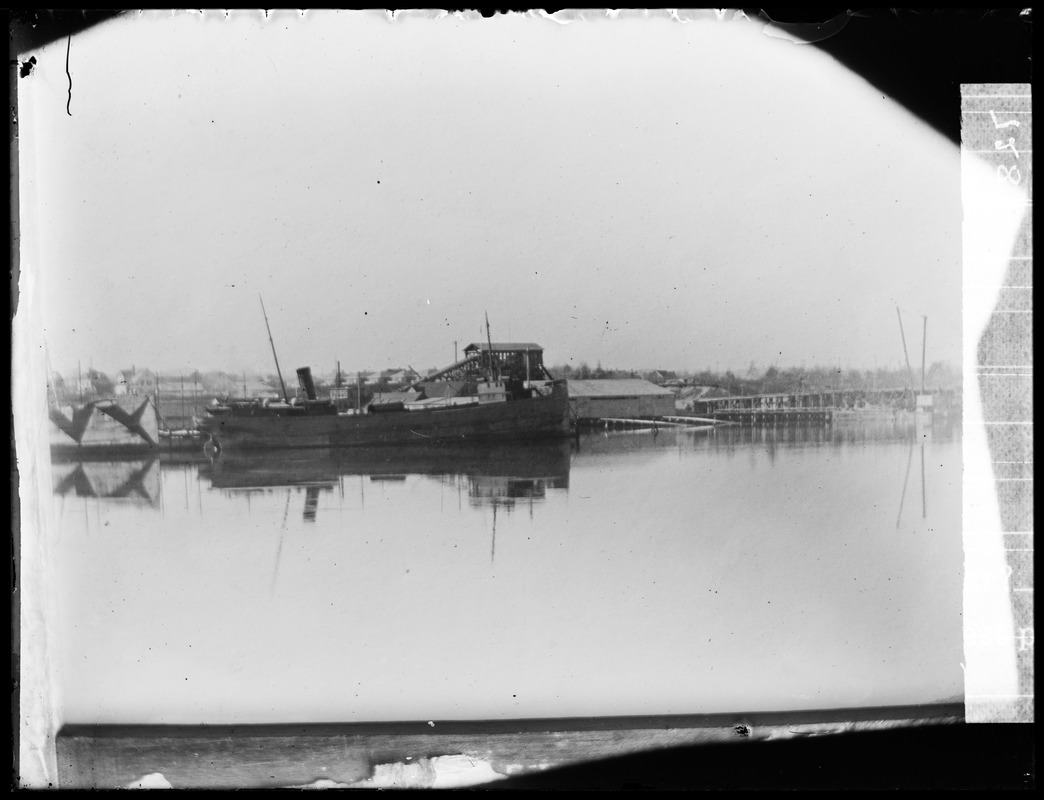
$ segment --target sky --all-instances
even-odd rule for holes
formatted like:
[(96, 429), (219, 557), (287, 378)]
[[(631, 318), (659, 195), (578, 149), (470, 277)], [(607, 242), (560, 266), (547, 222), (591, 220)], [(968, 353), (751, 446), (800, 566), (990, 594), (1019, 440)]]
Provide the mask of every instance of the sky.
[(567, 22), (534, 15), (476, 16), (319, 11), (271, 12), (141, 12), (97, 25), (70, 40), (56, 42), (37, 51), (33, 73), (19, 81), (21, 267), (34, 281), (39, 332), (53, 368), (69, 375), (79, 367), (274, 371), (259, 298), (263, 298), (283, 374), (306, 364), (317, 371), (445, 366), (471, 341), (492, 340), (538, 342), (548, 364), (687, 370), (780, 366), (898, 367), (904, 363), (897, 308), (916, 370), (927, 316), (927, 360), (961, 364), (961, 205), (959, 148), (825, 54), (740, 18), (679, 22), (659, 13)]

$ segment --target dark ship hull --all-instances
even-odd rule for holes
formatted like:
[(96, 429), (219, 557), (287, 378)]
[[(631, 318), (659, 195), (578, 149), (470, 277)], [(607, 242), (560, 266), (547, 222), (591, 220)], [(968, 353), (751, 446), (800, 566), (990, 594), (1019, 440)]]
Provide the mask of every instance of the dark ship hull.
[(302, 407), (284, 411), (260, 410), (256, 413), (233, 411), (213, 415), (201, 423), (202, 430), (222, 452), (279, 448), (328, 448), (435, 443), (468, 443), (565, 438), (570, 432), (568, 393), (566, 381), (552, 381), (546, 394), (497, 402), (453, 405), (428, 409), (400, 409), (359, 414), (331, 413), (329, 406)]

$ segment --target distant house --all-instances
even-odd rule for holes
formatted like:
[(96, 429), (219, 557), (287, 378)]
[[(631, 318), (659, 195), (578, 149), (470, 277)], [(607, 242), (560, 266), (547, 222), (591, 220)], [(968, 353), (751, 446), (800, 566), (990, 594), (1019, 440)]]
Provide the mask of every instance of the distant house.
[(378, 404), (393, 403), (403, 403), (415, 401), (419, 396), (420, 393), (414, 390), (406, 391), (382, 391), (378, 390), (373, 394), (371, 402)]
[(160, 395), (176, 395), (180, 396), (183, 393), (187, 395), (192, 393), (194, 389), (198, 393), (201, 388), (198, 382), (195, 385), (190, 374), (186, 379), (179, 374), (174, 376), (168, 375), (157, 376), (156, 389)]
[(705, 387), (691, 386), (685, 386), (678, 390), (675, 396), (675, 408), (679, 411), (692, 411), (695, 399), (700, 396), (700, 392)]
[(593, 379), (589, 380), (568, 380), (569, 400), (573, 416), (578, 419), (639, 419), (673, 415), (676, 410), (674, 393), (643, 379)]
[(252, 398), (275, 398), (279, 397), (279, 391), (274, 389), (266, 383), (259, 379), (255, 378), (249, 378), (244, 381), (234, 385), (232, 393), (233, 396)]
[(350, 372), (346, 371), (342, 373), (342, 382), (344, 386), (348, 386), (355, 387), (359, 385), (366, 385), (381, 374), (370, 370), (357, 370)]
[(380, 373), (378, 382), (389, 386), (403, 385), (417, 379), (411, 370), (401, 368), (385, 369)]
[(87, 373), (77, 379), (76, 385), (77, 393), (87, 399), (92, 399), (104, 396), (110, 396), (115, 392), (114, 382), (103, 373), (94, 369), (90, 369)]
[(718, 386), (700, 385), (696, 386), (687, 386), (680, 391), (676, 398), (677, 409), (692, 412), (699, 412), (707, 410), (704, 401), (724, 397), (731, 396), (730, 392)]
[(153, 394), (156, 390), (156, 375), (150, 370), (146, 368), (138, 370), (133, 367), (128, 370), (122, 370), (117, 375), (114, 390), (116, 396)]
[(669, 382), (678, 380), (677, 372), (665, 370), (652, 370), (643, 374), (643, 378), (661, 387)]
[(202, 416), (205, 412), (205, 406), (208, 401), (198, 375), (191, 373), (184, 376), (180, 374), (174, 375), (162, 375), (156, 376), (153, 390), (156, 394), (160, 429), (171, 430), (190, 429), (194, 427), (194, 417)]

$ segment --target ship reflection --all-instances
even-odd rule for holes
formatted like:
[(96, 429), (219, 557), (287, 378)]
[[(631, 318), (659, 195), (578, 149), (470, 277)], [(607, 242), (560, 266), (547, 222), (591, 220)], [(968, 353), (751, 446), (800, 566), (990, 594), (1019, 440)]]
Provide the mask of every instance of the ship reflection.
[(320, 490), (320, 487), (313, 486), (309, 486), (306, 490), (305, 506), (303, 515), (304, 521), (315, 521), (317, 516)]
[(544, 500), (547, 488), (563, 488), (555, 478), (514, 478), (487, 476), (472, 477), (469, 488), (469, 500), (476, 505), (491, 505), (511, 508), (519, 501)]
[(548, 490), (561, 489), (568, 489), (568, 463), (566, 463), (562, 474), (551, 474), (529, 477), (485, 475), (477, 474), (438, 476), (438, 480), (453, 489), (463, 492), (467, 496), (469, 505), (476, 507), (492, 507), (510, 510), (520, 503), (531, 505), (546, 498)]
[(70, 496), (120, 501), (133, 505), (156, 507), (160, 506), (160, 467), (158, 458), (150, 458), (141, 460), (67, 462), (52, 463), (53, 491), (56, 496)]
[(568, 442), (533, 443), (481, 447), (452, 445), (436, 446), (291, 450), (257, 452), (246, 454), (221, 454), (200, 467), (199, 474), (209, 480), (211, 488), (227, 492), (247, 492), (283, 487), (305, 488), (304, 520), (315, 521), (321, 493), (339, 489), (344, 477), (355, 476), (386, 484), (406, 481), (409, 476), (422, 476), (465, 491), (470, 505), (511, 508), (520, 502), (534, 503), (545, 499), (548, 489), (568, 490), (571, 447)]

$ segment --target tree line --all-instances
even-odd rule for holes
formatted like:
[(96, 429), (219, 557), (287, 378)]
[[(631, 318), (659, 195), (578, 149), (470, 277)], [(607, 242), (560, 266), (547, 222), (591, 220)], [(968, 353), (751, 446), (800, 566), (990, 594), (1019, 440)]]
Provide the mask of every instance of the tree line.
[[(707, 368), (687, 371), (615, 369), (605, 369), (600, 363), (592, 369), (585, 361), (576, 366), (567, 364), (551, 367), (550, 372), (556, 377), (576, 380), (642, 378), (661, 385), (686, 386), (711, 386), (735, 395), (800, 392), (805, 391), (899, 389), (910, 388), (911, 372), (905, 368), (847, 369), (829, 366), (780, 368), (773, 365), (761, 371), (752, 363), (741, 375), (731, 370), (720, 371)], [(962, 383), (961, 371), (944, 362), (933, 362), (924, 375), (925, 389), (959, 389)], [(912, 375), (914, 390), (921, 391), (921, 370), (915, 370)]]
[[(848, 369), (824, 366), (757, 369), (752, 362), (740, 375), (731, 370), (720, 371), (708, 368), (687, 371), (604, 368), (599, 362), (594, 368), (582, 361), (579, 365), (563, 364), (550, 367), (551, 374), (558, 378), (577, 380), (620, 379), (645, 379), (657, 384), (674, 387), (709, 386), (736, 395), (839, 390), (905, 389), (911, 386), (911, 372), (904, 368)], [(276, 395), (283, 394), (279, 379), (275, 374), (187, 371), (152, 376), (153, 383), (145, 391), (179, 393), (183, 386), (186, 393), (237, 396), (246, 388), (248, 394), (255, 394), (263, 386)], [(76, 395), (109, 396), (116, 391), (115, 380), (97, 370), (85, 370), (79, 388), (75, 377), (68, 381), (55, 373), (52, 387), (62, 399), (75, 399)], [(924, 386), (928, 389), (960, 389), (962, 381), (961, 371), (944, 362), (934, 362), (924, 373)], [(363, 379), (361, 393), (368, 398), (376, 392), (393, 390), (397, 387), (378, 373)], [(315, 381), (318, 390), (325, 395), (335, 385), (332, 377), (316, 375)], [(355, 375), (346, 373), (343, 377), (343, 387), (356, 389)], [(297, 393), (296, 374), (287, 379), (287, 391), (292, 395)], [(914, 388), (919, 391), (921, 386), (920, 369), (912, 373)]]

